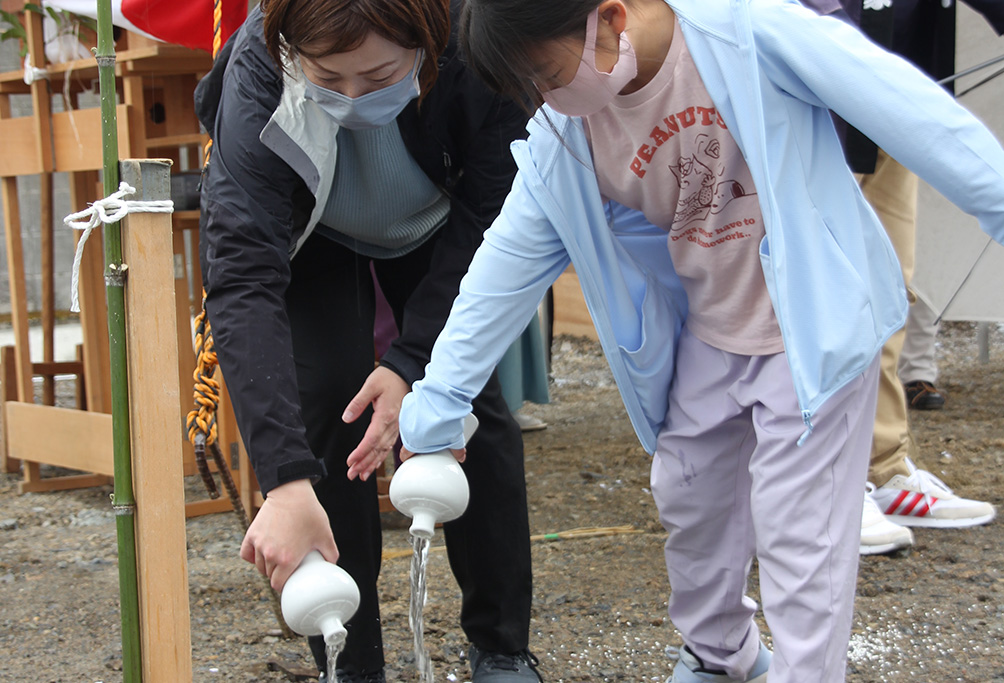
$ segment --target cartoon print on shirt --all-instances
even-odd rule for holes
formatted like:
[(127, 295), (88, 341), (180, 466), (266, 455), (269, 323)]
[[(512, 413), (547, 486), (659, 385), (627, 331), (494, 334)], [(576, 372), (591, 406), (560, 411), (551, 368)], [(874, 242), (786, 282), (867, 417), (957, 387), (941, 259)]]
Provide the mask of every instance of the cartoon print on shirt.
[(676, 165), (669, 166), (680, 188), (680, 195), (673, 223), (674, 229), (680, 229), (692, 219), (703, 219), (707, 217), (714, 195), (714, 175), (710, 168), (700, 162), (695, 155), (688, 158), (681, 157)]
[(672, 231), (678, 231), (695, 221), (703, 221), (711, 214), (719, 214), (732, 200), (755, 193), (747, 193), (740, 182), (733, 179), (718, 181), (725, 171), (725, 165), (721, 160), (720, 142), (703, 133), (695, 138), (696, 150), (688, 157), (681, 156), (676, 165), (668, 165), (680, 189), (679, 199), (673, 221)]

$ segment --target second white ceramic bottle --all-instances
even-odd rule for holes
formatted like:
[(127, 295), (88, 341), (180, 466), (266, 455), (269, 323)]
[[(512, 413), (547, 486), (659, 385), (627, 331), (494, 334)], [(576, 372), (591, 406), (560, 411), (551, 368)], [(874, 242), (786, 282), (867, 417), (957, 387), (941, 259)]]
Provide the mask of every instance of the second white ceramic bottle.
[[(399, 466), (392, 476), (389, 491), (391, 501), (395, 508), (413, 520), (410, 531), (413, 536), (424, 538), (432, 538), (436, 524), (453, 520), (463, 514), (469, 501), (469, 488), (466, 476), (449, 449), (431, 453), (414, 455)], [(479, 423), (472, 413), (464, 421), (464, 440), (466, 445)]]

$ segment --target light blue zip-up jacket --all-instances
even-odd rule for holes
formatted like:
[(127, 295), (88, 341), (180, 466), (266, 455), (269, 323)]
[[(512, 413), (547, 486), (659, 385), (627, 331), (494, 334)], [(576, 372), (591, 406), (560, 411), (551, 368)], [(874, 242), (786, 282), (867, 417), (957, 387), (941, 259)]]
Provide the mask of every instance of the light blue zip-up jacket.
[[(989, 130), (915, 67), (878, 47), (841, 20), (820, 17), (792, 0), (670, 0), (703, 83), (748, 163), (760, 202), (766, 234), (759, 248), (764, 275), (780, 329), (808, 437), (812, 416), (823, 402), (871, 363), (888, 337), (903, 325), (908, 303), (898, 261), (887, 236), (847, 167), (829, 112), (830, 108), (969, 214), (998, 242), (1004, 241), (1004, 151)], [(582, 124), (545, 107), (529, 125), (530, 138), (512, 145), (519, 169), (512, 191), (474, 259), (425, 373), (402, 405), (400, 422), (403, 445), (417, 453), (462, 446), (461, 420), (507, 347), (525, 326), (550, 284), (572, 263), (579, 278), (590, 314), (636, 432), (645, 450), (652, 454), (666, 414), (676, 343), (686, 312), (686, 299), (668, 254), (666, 232), (653, 226), (637, 211), (601, 200)]]

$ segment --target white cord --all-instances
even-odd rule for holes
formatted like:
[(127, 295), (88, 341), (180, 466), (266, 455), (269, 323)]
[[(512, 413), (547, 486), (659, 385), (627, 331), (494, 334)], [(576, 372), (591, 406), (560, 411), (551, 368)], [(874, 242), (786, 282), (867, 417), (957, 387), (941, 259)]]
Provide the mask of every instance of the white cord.
[(118, 190), (107, 197), (96, 201), (86, 209), (69, 215), (64, 218), (64, 223), (72, 229), (84, 231), (78, 242), (71, 273), (71, 312), (79, 312), (78, 288), (79, 284), (79, 271), (84, 245), (92, 230), (99, 225), (118, 222), (130, 213), (174, 213), (174, 203), (170, 200), (141, 201), (123, 199), (127, 196), (134, 194), (136, 190), (125, 182), (121, 182)]
[(34, 67), (31, 63), (30, 55), (26, 55), (23, 64), (24, 68), (23, 79), (27, 85), (31, 85), (36, 81), (48, 78), (49, 74), (46, 69)]

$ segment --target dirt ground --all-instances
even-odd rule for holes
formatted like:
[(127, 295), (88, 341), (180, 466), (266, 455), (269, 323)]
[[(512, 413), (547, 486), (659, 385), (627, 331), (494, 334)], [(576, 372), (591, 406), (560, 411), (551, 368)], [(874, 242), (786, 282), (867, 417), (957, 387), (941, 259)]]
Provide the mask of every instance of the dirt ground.
[[(584, 527), (629, 527), (635, 532), (534, 542), (535, 580), (531, 643), (546, 681), (664, 681), (672, 666), (666, 649), (681, 642), (665, 613), (668, 586), (662, 556), (663, 535), (648, 487), (648, 458), (637, 443), (597, 346), (584, 340), (562, 337), (556, 339), (551, 404), (524, 409), (549, 423), (546, 430), (525, 434), (531, 533), (544, 534)], [(109, 502), (110, 487), (18, 496), (15, 475), (0, 475), (0, 682), (114, 682), (122, 681), (114, 521)], [(915, 681), (1004, 682), (1004, 574), (1000, 565), (1004, 526), (999, 520), (987, 526), (963, 531), (917, 529), (915, 546), (906, 554), (862, 558), (847, 679), (856, 683)], [(217, 514), (187, 521), (193, 670), (195, 682), (309, 680), (295, 675), (312, 667), (304, 640), (282, 640), (261, 580), (237, 555), (242, 533), (233, 514)], [(991, 363), (978, 364), (975, 326), (957, 323), (942, 331), (939, 352), (947, 408), (939, 412), (912, 414), (925, 465), (961, 494), (1003, 505), (1004, 428), (1001, 409), (1004, 392), (1004, 331), (991, 330)], [(458, 594), (443, 552), (431, 554), (425, 638), (434, 659), (437, 681), (467, 681), (466, 642), (457, 624)], [(416, 681), (408, 624), (408, 556), (385, 559), (381, 583), (388, 681)], [(408, 550), (407, 532), (388, 518), (385, 550)], [(202, 498), (198, 476), (188, 486)]]

